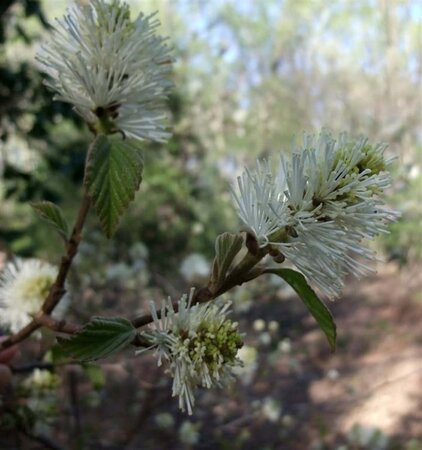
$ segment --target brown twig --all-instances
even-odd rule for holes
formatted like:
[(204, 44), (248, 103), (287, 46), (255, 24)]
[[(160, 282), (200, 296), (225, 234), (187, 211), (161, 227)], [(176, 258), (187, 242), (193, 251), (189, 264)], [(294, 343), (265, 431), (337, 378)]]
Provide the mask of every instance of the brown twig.
[[(0, 349), (9, 347), (23, 340), (39, 327), (44, 326), (54, 331), (69, 334), (75, 334), (80, 331), (81, 327), (62, 320), (58, 321), (49, 316), (65, 293), (65, 282), (74, 257), (77, 253), (84, 224), (90, 208), (90, 198), (85, 190), (75, 225), (71, 236), (66, 245), (66, 253), (62, 258), (58, 275), (45, 301), (39, 314), (26, 326), (17, 333), (0, 343)], [(247, 241), (248, 252), (240, 263), (232, 270), (224, 281), (216, 286), (210, 281), (207, 287), (200, 288), (194, 293), (192, 304), (205, 303), (214, 299), (233, 288), (257, 277), (262, 272), (253, 270), (268, 252), (264, 249), (256, 248), (251, 249), (250, 242)], [(131, 321), (134, 328), (140, 328), (154, 321), (150, 313), (136, 318)], [(132, 344), (139, 346), (143, 345), (138, 335)], [(161, 311), (157, 311), (158, 317), (162, 316)], [(174, 308), (176, 312), (178, 307), (176, 302)]]
[[(41, 311), (33, 320), (14, 335), (9, 336), (9, 338), (0, 343), (0, 349), (4, 349), (22, 341), (32, 334), (36, 330), (47, 323), (46, 317), (52, 312), (65, 293), (65, 283), (74, 258), (77, 253), (81, 239), (83, 229), (91, 204), (90, 198), (85, 188), (75, 224), (70, 237), (66, 244), (66, 250), (64, 255), (61, 259), (58, 273), (54, 283), (51, 287), (49, 293), (42, 306)], [(58, 331), (65, 332), (64, 322), (61, 329), (52, 328)], [(86, 159), (88, 159), (89, 153), (93, 145), (91, 146)]]
[(75, 334), (81, 330), (80, 326), (69, 322), (65, 320), (57, 320), (50, 316), (46, 314), (42, 313), (37, 317), (37, 321), (40, 326), (43, 326), (52, 330), (59, 333), (71, 334)]
[(84, 192), (77, 218), (71, 236), (66, 245), (66, 253), (62, 258), (58, 274), (55, 282), (50, 290), (49, 294), (42, 307), (42, 311), (49, 315), (63, 296), (65, 292), (65, 282), (74, 258), (78, 250), (81, 239), (82, 232), (90, 207), (90, 198), (85, 189)]
[[(35, 331), (39, 328), (43, 326), (57, 332), (68, 334), (73, 334), (77, 333), (80, 329), (80, 327), (74, 324), (72, 324), (64, 320), (59, 321), (54, 319), (50, 316), (44, 313), (40, 313), (27, 325), (14, 335), (10, 336), (5, 340), (0, 343), (0, 349), (4, 349), (9, 347), (24, 340)], [(56, 301), (58, 302), (60, 299)]]
[[(262, 259), (266, 255), (266, 251), (262, 250), (255, 254), (247, 253), (243, 259), (232, 271), (220, 286), (213, 291), (208, 287), (203, 287), (196, 290), (192, 300), (192, 304), (203, 303), (213, 300), (234, 287), (242, 284), (258, 276), (259, 272), (252, 275), (252, 270)], [(2, 343), (4, 348), (14, 344), (23, 340), (39, 327), (43, 326), (54, 331), (72, 335), (78, 333), (82, 327), (68, 322), (64, 320), (56, 320), (49, 315), (60, 299), (64, 292), (64, 288), (60, 297), (53, 292), (61, 292), (53, 289), (57, 282), (57, 279), (44, 303), (48, 305), (30, 323), (16, 334), (10, 337)], [(147, 314), (136, 318), (131, 321), (134, 328), (140, 328), (154, 321), (151, 314)], [(65, 281), (72, 260), (77, 251), (77, 246), (72, 249), (73, 256), (69, 263), (66, 262), (67, 271), (63, 278), (58, 276), (59, 282), (63, 279)], [(138, 335), (132, 343), (137, 346), (143, 346), (144, 342), (140, 341), (140, 337)], [(78, 220), (80, 229), (82, 231), (83, 221)], [(173, 306), (176, 312), (178, 308), (177, 302)], [(73, 241), (79, 243), (80, 239), (80, 231), (79, 238)], [(161, 311), (157, 311), (158, 317), (161, 315)], [(75, 224), (74, 234), (78, 228)], [(68, 259), (64, 256), (62, 261)], [(70, 238), (69, 243), (73, 240)]]
[[(242, 284), (247, 281), (251, 280), (250, 272), (263, 258), (266, 254), (266, 250), (260, 249), (253, 255), (249, 250), (243, 259), (232, 271), (224, 281), (221, 286), (214, 291), (212, 291), (207, 287), (203, 287), (195, 291), (192, 301), (192, 304), (203, 303), (213, 300), (234, 287)], [(151, 314), (146, 314), (132, 320), (132, 325), (136, 328), (140, 328), (154, 321)], [(179, 305), (176, 302), (173, 306), (176, 312)], [(161, 310), (157, 312), (158, 317), (161, 317)]]

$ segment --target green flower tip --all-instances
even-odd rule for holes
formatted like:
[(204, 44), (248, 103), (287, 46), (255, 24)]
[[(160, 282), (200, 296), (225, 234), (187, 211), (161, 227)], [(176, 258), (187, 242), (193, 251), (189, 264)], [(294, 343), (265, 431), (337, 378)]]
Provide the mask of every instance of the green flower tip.
[[(199, 359), (205, 361), (211, 372), (218, 371), (222, 365), (232, 365), (235, 363), (238, 350), (244, 345), (242, 339), (237, 329), (237, 324), (227, 320), (220, 325), (214, 322), (208, 323), (203, 323), (189, 343), (189, 355), (192, 361)], [(204, 352), (198, 356), (198, 351)]]
[(383, 152), (375, 148), (371, 145), (367, 144), (362, 148), (362, 152), (363, 156), (357, 166), (360, 172), (362, 172), (367, 169), (371, 170), (371, 174), (379, 174), (379, 173), (387, 170), (387, 167)]

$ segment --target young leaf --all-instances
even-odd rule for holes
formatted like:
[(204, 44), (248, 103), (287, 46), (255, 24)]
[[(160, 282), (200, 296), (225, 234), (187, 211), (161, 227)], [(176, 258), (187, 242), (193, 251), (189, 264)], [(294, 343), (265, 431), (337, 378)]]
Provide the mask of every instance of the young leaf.
[(325, 334), (333, 352), (336, 346), (336, 326), (329, 310), (323, 302), (318, 297), (313, 290), (308, 284), (304, 276), (300, 273), (291, 269), (283, 268), (285, 269), (268, 269), (264, 272), (277, 275), (282, 278), (294, 289), (317, 322)]
[(243, 244), (243, 238), (240, 234), (223, 233), (217, 237), (215, 245), (215, 251), (216, 255), (214, 260), (212, 272), (213, 274), (213, 284), (217, 286), (224, 280), (229, 269), (234, 259), (241, 249)]
[(99, 135), (94, 142), (88, 157), (85, 182), (105, 234), (110, 238), (118, 226), (118, 222), (130, 203), (134, 198), (136, 192), (139, 188), (142, 178), (143, 160), (139, 144), (133, 140), (125, 140), (118, 136), (109, 136)]
[(65, 240), (67, 239), (69, 227), (60, 207), (51, 202), (48, 201), (32, 202), (30, 206), (34, 209), (41, 219), (42, 219), (58, 231), (58, 232)]
[(69, 338), (58, 338), (59, 346), (63, 353), (79, 361), (85, 362), (107, 357), (117, 352), (130, 344), (136, 335), (137, 331), (127, 319), (116, 317), (94, 317), (79, 333)]

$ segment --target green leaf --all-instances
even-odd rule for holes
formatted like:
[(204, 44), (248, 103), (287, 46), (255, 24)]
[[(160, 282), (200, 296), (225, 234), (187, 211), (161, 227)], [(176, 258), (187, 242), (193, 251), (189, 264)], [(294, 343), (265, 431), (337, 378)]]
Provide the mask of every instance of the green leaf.
[(63, 353), (79, 361), (85, 362), (107, 357), (117, 352), (130, 344), (136, 335), (137, 331), (127, 319), (116, 317), (106, 318), (108, 317), (94, 317), (80, 332), (70, 338), (57, 338), (60, 347)]
[(107, 237), (111, 237), (117, 228), (119, 221), (129, 204), (133, 200), (142, 180), (143, 160), (139, 144), (134, 140), (124, 139), (119, 136), (109, 136), (99, 135), (94, 142), (90, 150), (87, 163), (85, 183), (91, 197), (103, 230)]
[(215, 245), (215, 251), (216, 255), (214, 260), (212, 272), (213, 274), (213, 279), (212, 283), (216, 286), (220, 285), (224, 280), (229, 269), (234, 259), (241, 249), (243, 244), (243, 238), (240, 234), (224, 233), (217, 237)]
[(32, 202), (30, 206), (34, 209), (41, 219), (42, 219), (58, 231), (61, 236), (66, 240), (68, 235), (69, 227), (60, 207), (51, 202), (48, 201)]
[(304, 276), (300, 273), (291, 269), (268, 269), (264, 272), (277, 275), (282, 278), (294, 289), (317, 322), (325, 334), (333, 352), (336, 346), (336, 327), (331, 313), (327, 307), (318, 297), (313, 290), (308, 284)]

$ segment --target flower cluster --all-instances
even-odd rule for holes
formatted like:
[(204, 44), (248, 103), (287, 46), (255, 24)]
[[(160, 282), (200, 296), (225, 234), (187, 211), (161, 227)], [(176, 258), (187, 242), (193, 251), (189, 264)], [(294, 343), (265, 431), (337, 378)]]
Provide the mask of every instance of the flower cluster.
[[(42, 305), (48, 294), (57, 274), (57, 267), (51, 265), (43, 261), (36, 259), (25, 259), (16, 258), (13, 262), (9, 262), (0, 275), (0, 326), (8, 328), (11, 332), (15, 333), (29, 323), (34, 315), (39, 312)], [(62, 316), (66, 309), (68, 304), (68, 297), (64, 296), (53, 315), (58, 318)]]
[(387, 209), (380, 196), (391, 181), (388, 172), (389, 161), (384, 158), (385, 144), (371, 145), (364, 137), (354, 142), (342, 133), (337, 141), (324, 130), (317, 139), (306, 136), (303, 149), (295, 149), (291, 157), (281, 156), (278, 168), (275, 174), (267, 161), (259, 163), (254, 171), (246, 170), (238, 179), (232, 190), (234, 201), (241, 219), (260, 247), (266, 247), (278, 251), (295, 265), (323, 293), (331, 297), (337, 296), (342, 289), (344, 278), (348, 272), (360, 276), (371, 270), (365, 261), (375, 260), (373, 252), (366, 247), (364, 241), (386, 231), (387, 224), (396, 219), (397, 214)]
[(27, 391), (32, 392), (36, 394), (40, 394), (55, 390), (60, 385), (61, 381), (60, 377), (56, 374), (46, 370), (36, 368), (30, 376), (24, 380), (23, 385)]
[(173, 378), (172, 396), (179, 396), (179, 407), (191, 414), (194, 403), (194, 389), (200, 386), (208, 388), (215, 386), (221, 386), (232, 378), (232, 370), (242, 364), (237, 357), (238, 350), (243, 345), (241, 336), (237, 330), (237, 323), (230, 321), (226, 317), (230, 304), (220, 305), (214, 303), (192, 305), (193, 289), (189, 296), (185, 295), (179, 300), (176, 309), (173, 305), (170, 298), (162, 303), (160, 319), (154, 303), (150, 304), (154, 322), (153, 329), (140, 334), (147, 340), (158, 356), (158, 365), (162, 364), (163, 360), (169, 362), (169, 370)]
[(73, 104), (77, 112), (96, 130), (107, 134), (118, 131), (129, 137), (162, 142), (170, 136), (165, 126), (167, 115), (165, 103), (171, 83), (167, 80), (172, 60), (165, 39), (156, 35), (155, 31), (159, 24), (154, 15), (146, 16), (140, 14), (135, 21), (131, 21), (129, 6), (119, 0), (112, 0), (109, 4), (103, 0), (91, 0), (87, 6), (75, 4), (62, 20), (58, 20), (49, 42), (45, 44), (38, 56), (41, 68), (49, 77), (45, 84), (58, 93), (56, 99)]

